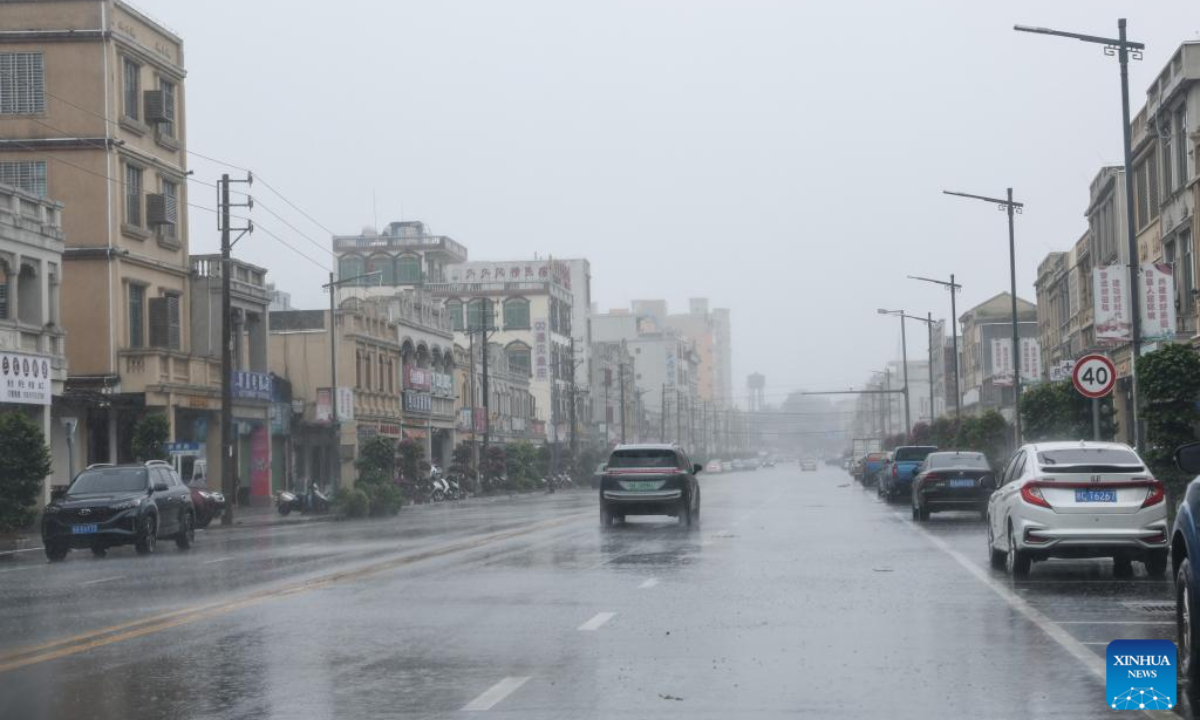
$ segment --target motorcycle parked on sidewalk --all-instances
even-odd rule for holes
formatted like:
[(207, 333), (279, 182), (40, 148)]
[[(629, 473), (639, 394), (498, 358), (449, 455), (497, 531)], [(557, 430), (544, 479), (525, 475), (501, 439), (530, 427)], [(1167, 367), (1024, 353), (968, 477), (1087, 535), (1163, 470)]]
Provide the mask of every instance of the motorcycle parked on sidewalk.
[(279, 514), (286, 517), (294, 510), (302, 514), (324, 514), (329, 512), (331, 505), (331, 499), (316, 485), (310, 487), (309, 492), (305, 494), (299, 494), (288, 491), (281, 491), (276, 498), (276, 507)]

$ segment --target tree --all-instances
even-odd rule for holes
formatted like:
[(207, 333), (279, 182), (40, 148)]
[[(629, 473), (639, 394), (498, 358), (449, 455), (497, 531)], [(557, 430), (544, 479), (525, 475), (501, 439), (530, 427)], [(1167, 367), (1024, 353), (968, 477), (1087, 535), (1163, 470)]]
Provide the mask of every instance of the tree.
[(948, 417), (939, 417), (930, 425), (929, 443), (943, 449), (954, 449), (956, 446), (956, 440), (959, 430), (958, 422)]
[(410, 439), (403, 439), (396, 445), (396, 453), (399, 458), (399, 465), (402, 476), (406, 482), (413, 483), (419, 479), (421, 474), (421, 464), (424, 458), (424, 445), (418, 442)]
[(503, 446), (493, 445), (489, 447), (485, 456), (481, 461), (481, 473), (483, 478), (490, 483), (494, 484), (502, 478), (506, 476), (506, 451)]
[(1164, 481), (1172, 498), (1179, 499), (1188, 479), (1174, 466), (1173, 453), (1178, 446), (1195, 439), (1195, 431), (1200, 419), (1196, 406), (1197, 399), (1200, 395), (1200, 356), (1188, 344), (1169, 344), (1139, 357), (1136, 366), (1142, 407), (1141, 414), (1146, 430), (1146, 447), (1144, 456), (1155, 477)]
[(134, 458), (137, 462), (145, 462), (151, 460), (166, 460), (168, 456), (164, 446), (170, 439), (170, 426), (169, 419), (162, 413), (144, 414), (135, 424), (132, 431), (131, 447)]
[(932, 429), (930, 424), (922, 421), (919, 421), (913, 425), (909, 438), (909, 443), (915, 445), (927, 445), (931, 443), (932, 439)]
[[(1021, 393), (1021, 410), (1024, 434), (1029, 441), (1089, 439), (1093, 437), (1092, 400), (1078, 393), (1070, 381), (1038, 384)], [(1100, 438), (1111, 438), (1115, 430), (1111, 408), (1111, 398), (1103, 398), (1101, 402)]]
[(0, 413), (0, 532), (14, 532), (31, 524), (37, 517), (37, 505), (43, 481), (51, 472), (50, 453), (41, 430), (37, 424), (23, 413), (17, 412)]
[(362, 444), (355, 465), (359, 472), (359, 483), (375, 484), (382, 482), (389, 482), (395, 477), (396, 461), (396, 441), (382, 436), (375, 436)]
[(955, 449), (975, 451), (984, 453), (992, 464), (994, 469), (998, 469), (1012, 451), (1011, 445), (1012, 427), (996, 410), (990, 410), (980, 416), (965, 418), (960, 425), (958, 434), (955, 440)]

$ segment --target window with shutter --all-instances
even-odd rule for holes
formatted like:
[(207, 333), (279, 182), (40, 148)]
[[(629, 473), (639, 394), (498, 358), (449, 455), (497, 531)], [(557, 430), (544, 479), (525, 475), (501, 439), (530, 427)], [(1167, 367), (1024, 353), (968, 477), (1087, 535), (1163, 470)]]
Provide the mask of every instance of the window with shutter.
[(0, 54), (0, 114), (36, 114), (45, 112), (43, 57), (41, 52), (9, 52)]
[(182, 347), (181, 334), (181, 299), (179, 295), (170, 294), (165, 296), (167, 301), (168, 325), (168, 348), (179, 351)]
[(162, 348), (169, 347), (168, 297), (157, 297), (147, 300), (147, 313), (149, 328), (149, 343), (151, 347)]
[(129, 318), (129, 346), (135, 348), (144, 347), (144, 319), (145, 286), (130, 284), (129, 289), (129, 300), (128, 304)]

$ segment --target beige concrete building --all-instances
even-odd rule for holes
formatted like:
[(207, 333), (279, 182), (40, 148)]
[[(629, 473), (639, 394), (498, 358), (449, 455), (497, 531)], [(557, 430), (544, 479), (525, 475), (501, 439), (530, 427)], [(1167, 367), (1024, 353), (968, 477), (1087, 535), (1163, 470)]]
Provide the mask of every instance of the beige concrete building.
[(64, 202), (62, 229), (66, 239), (62, 275), (62, 325), (71, 337), (65, 399), (80, 419), (80, 449), (84, 462), (129, 461), (131, 428), (136, 418), (148, 409), (166, 413), (175, 428), (177, 406), (215, 413), (220, 366), (192, 354), (189, 332), (185, 80), (183, 44), (179, 37), (120, 0), (72, 0), (40, 2), (5, 1), (0, 18), (0, 170), (0, 180)]

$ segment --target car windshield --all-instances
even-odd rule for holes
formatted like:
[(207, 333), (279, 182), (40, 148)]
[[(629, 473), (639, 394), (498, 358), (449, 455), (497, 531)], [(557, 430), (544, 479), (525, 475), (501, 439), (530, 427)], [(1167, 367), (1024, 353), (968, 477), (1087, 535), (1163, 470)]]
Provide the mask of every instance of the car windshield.
[(931, 453), (936, 451), (937, 447), (904, 447), (896, 450), (894, 458), (896, 462), (907, 461), (921, 461)]
[(1046, 450), (1038, 453), (1038, 460), (1041, 465), (1050, 467), (1065, 466), (1114, 466), (1141, 467), (1143, 463), (1136, 453), (1130, 450), (1119, 448), (1095, 447), (1076, 448), (1053, 450)]
[(931, 453), (925, 460), (927, 467), (931, 469), (948, 468), (990, 469), (986, 456), (980, 453)]
[(610, 457), (607, 468), (676, 468), (677, 459), (674, 451), (661, 449), (639, 449), (637, 450), (623, 450), (614, 452)]
[(69, 489), (68, 494), (73, 495), (132, 492), (142, 491), (148, 489), (148, 474), (145, 468), (119, 468), (98, 468), (85, 471), (79, 475)]

